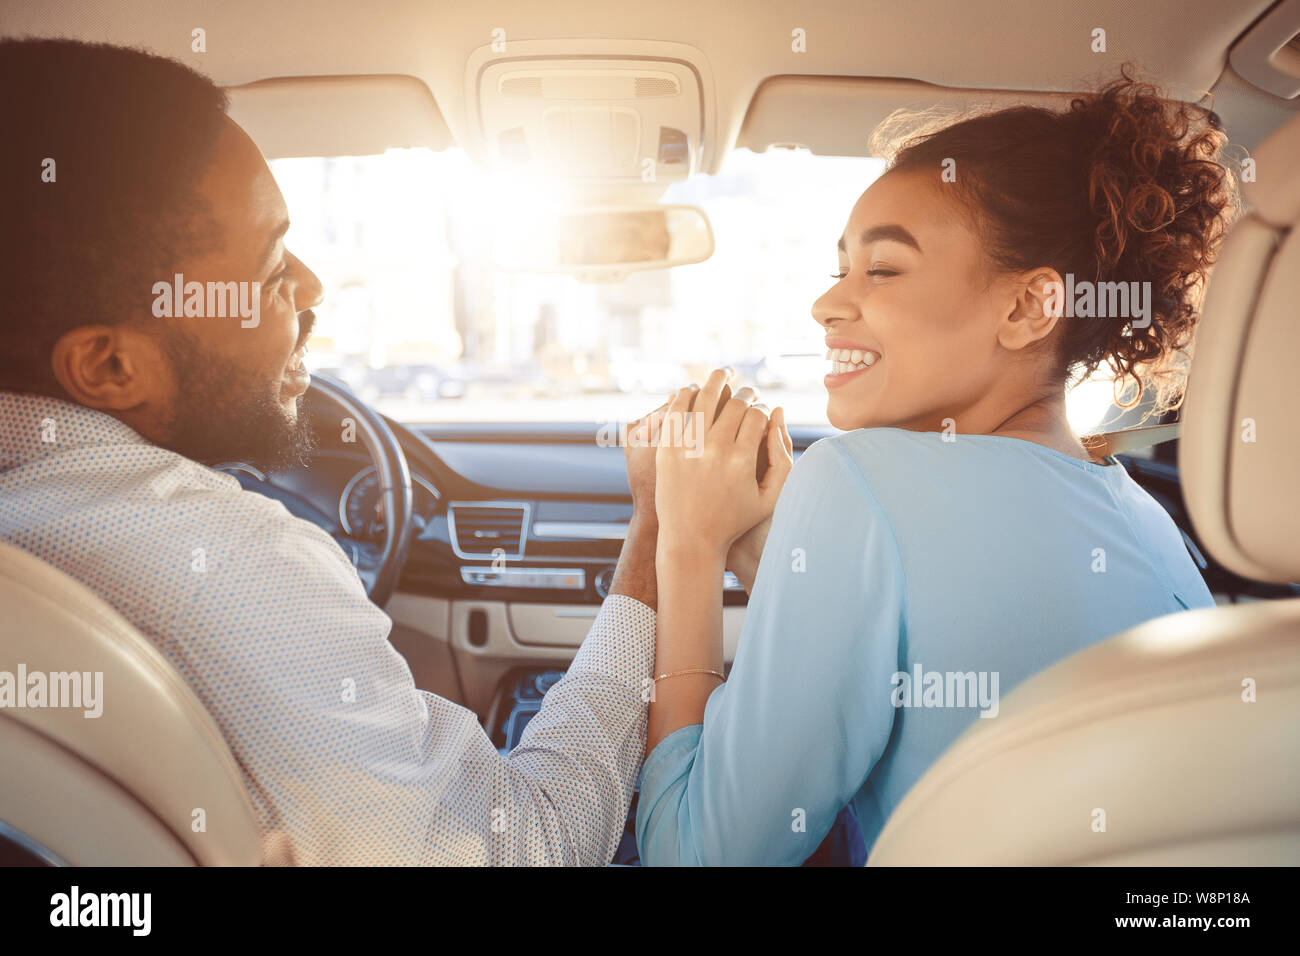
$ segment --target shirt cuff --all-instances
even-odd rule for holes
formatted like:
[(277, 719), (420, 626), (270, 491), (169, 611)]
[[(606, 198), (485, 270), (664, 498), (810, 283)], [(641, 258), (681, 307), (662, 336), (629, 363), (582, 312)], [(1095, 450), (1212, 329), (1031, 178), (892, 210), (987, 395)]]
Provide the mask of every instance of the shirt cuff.
[(606, 598), (587, 636), (574, 658), (569, 670), (600, 673), (639, 690), (651, 675), (655, 652), (656, 612), (643, 603), (629, 596), (614, 594)]

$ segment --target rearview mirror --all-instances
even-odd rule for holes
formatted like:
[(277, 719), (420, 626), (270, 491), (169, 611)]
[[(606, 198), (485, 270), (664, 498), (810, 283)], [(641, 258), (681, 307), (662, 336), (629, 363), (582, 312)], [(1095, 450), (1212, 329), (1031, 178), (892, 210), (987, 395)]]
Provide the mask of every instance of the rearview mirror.
[(583, 281), (620, 282), (630, 272), (696, 263), (707, 259), (714, 251), (714, 239), (708, 219), (702, 209), (690, 206), (644, 205), (581, 209), (506, 227), (496, 240), (495, 255), (498, 268), (513, 272), (569, 273)]

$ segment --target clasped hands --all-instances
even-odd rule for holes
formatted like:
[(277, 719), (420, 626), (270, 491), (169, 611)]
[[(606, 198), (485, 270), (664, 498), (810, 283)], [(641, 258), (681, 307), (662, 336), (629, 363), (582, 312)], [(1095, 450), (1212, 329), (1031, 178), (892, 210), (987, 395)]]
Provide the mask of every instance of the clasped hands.
[[(682, 388), (666, 403), (628, 426), (625, 453), (635, 521), (657, 526), (658, 551), (689, 552), (706, 559), (725, 556), (725, 564), (750, 591), (776, 501), (793, 464), (792, 447), (781, 407), (771, 412), (755, 402), (758, 394), (749, 387), (733, 390), (734, 371), (715, 368), (702, 387), (693, 384)], [(756, 474), (761, 450), (766, 452), (767, 466), (760, 481)]]

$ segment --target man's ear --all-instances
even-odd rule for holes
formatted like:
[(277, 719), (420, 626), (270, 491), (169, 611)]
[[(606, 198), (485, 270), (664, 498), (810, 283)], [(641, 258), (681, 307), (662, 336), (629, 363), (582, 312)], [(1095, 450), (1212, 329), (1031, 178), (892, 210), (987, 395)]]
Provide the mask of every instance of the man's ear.
[(52, 372), (62, 388), (73, 401), (92, 408), (113, 412), (127, 412), (152, 405), (155, 410), (167, 406), (166, 397), (171, 387), (170, 370), (163, 359), (156, 337), (144, 335), (123, 324), (79, 326), (64, 333), (55, 344), (51, 354)]
[(997, 335), (999, 343), (1009, 350), (1018, 351), (1049, 337), (1063, 313), (1064, 285), (1058, 272), (1049, 268), (1041, 268), (1015, 278), (1012, 292), (1013, 298), (1006, 315), (999, 323)]

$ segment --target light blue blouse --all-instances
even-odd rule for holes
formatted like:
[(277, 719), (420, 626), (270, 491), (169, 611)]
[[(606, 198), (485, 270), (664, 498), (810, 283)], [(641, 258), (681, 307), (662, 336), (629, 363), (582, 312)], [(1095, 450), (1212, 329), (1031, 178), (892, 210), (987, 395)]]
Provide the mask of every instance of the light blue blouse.
[(709, 696), (703, 724), (681, 728), (660, 742), (643, 765), (636, 832), (643, 864), (799, 864), (816, 850), (841, 808), (852, 801), (869, 848), (900, 799), (963, 729), (983, 713), (996, 720), (996, 700), (1029, 676), (1089, 645), (1157, 616), (1214, 603), (1171, 518), (1121, 467), (1079, 460), (1029, 441), (1000, 436), (956, 435), (873, 427), (817, 441), (797, 461), (776, 508), (730, 678)]

